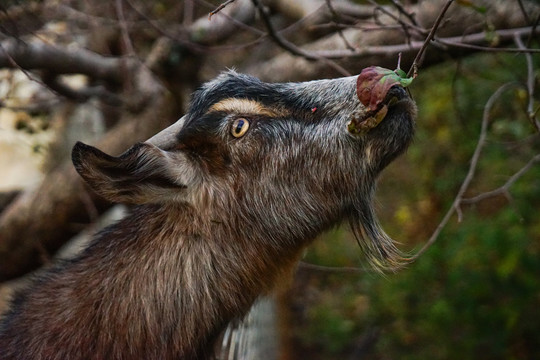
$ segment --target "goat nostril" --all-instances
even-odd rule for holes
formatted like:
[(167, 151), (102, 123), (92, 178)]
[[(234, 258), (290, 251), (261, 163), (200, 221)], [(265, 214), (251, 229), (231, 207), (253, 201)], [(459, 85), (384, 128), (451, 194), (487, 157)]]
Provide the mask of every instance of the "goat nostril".
[(396, 85), (389, 89), (384, 101), (386, 103), (391, 103), (393, 99), (400, 100), (409, 96), (406, 89), (399, 85)]

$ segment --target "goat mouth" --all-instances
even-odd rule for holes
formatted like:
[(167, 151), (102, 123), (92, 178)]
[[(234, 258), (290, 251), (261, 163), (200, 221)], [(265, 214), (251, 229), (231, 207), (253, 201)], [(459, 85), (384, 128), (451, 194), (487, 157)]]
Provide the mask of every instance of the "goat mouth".
[(372, 110), (368, 110), (364, 109), (360, 111), (356, 111), (352, 113), (350, 121), (347, 126), (349, 132), (354, 135), (362, 135), (367, 133), (379, 125), (386, 117), (390, 108), (400, 103), (407, 103), (412, 101), (403, 87), (399, 86), (393, 86), (388, 92), (384, 100), (377, 105), (376, 109)]

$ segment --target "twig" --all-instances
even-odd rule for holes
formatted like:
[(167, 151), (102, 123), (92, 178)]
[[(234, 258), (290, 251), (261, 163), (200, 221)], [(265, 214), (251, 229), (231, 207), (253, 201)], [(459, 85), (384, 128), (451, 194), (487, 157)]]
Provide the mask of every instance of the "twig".
[[(341, 16), (337, 13), (332, 4), (332, 0), (325, 0), (327, 6), (329, 10), (332, 15), (334, 24), (335, 24), (339, 23), (340, 17)], [(354, 51), (355, 47), (351, 45), (347, 39), (345, 37), (342, 30), (338, 27), (337, 32), (338, 34), (343, 41), (345, 45), (349, 50)]]
[(540, 23), (540, 13), (539, 13), (536, 18), (533, 24), (532, 25), (532, 29), (527, 40), (527, 48), (529, 48), (530, 47), (532, 42), (534, 39), (534, 35), (538, 26)]
[[(236, 45), (210, 46), (204, 44), (208, 42), (203, 38), (197, 42), (189, 40), (192, 33), (198, 31), (192, 26), (186, 28), (182, 35), (178, 35), (167, 29), (159, 25), (158, 21), (152, 19), (146, 14), (140, 10), (129, 0), (124, 0), (128, 5), (154, 29), (164, 36), (179, 43), (193, 51), (201, 53), (204, 52), (219, 51), (235, 49), (242, 47), (250, 46), (258, 43), (261, 39), (255, 40), (246, 44)], [(262, 37), (266, 33), (246, 24), (234, 16), (229, 15), (225, 12), (221, 12), (220, 15), (224, 17), (237, 27), (251, 32)], [(224, 28), (220, 33), (222, 37), (227, 37), (232, 34), (235, 29)], [(205, 5), (210, 6), (210, 4), (205, 1), (198, 1)], [(218, 23), (215, 27), (221, 30), (219, 27), (225, 25)], [(203, 18), (200, 18), (193, 23), (197, 23)]]
[[(372, 46), (360, 48), (353, 52), (349, 50), (325, 50), (313, 51), (312, 54), (322, 56), (328, 59), (336, 59), (368, 56), (369, 55), (383, 55), (396, 54), (400, 52), (405, 53), (421, 49), (427, 42), (413, 41), (409, 44), (386, 45), (380, 46)], [(468, 48), (481, 51), (490, 52), (517, 53), (529, 52), (532, 53), (540, 53), (540, 49), (494, 48), (474, 45), (469, 43), (485, 41), (485, 33), (481, 32), (464, 36), (460, 36), (445, 38), (435, 38), (435, 41), (448, 46)], [(514, 33), (523, 34), (528, 34), (532, 29), (531, 27), (509, 29), (495, 31), (501, 40), (507, 40), (512, 38)]]
[(408, 78), (414, 73), (416, 73), (418, 68), (421, 64), (421, 60), (427, 47), (435, 35), (436, 32), (449, 7), (455, 0), (448, 0), (439, 14), (430, 32), (424, 42), (421, 48), (418, 52), (407, 74)]
[(124, 45), (126, 49), (128, 55), (135, 55), (135, 52), (129, 34), (126, 21), (124, 14), (123, 8), (123, 4), (122, 0), (115, 0), (116, 13), (118, 18), (121, 33)]
[[(246, 30), (256, 35), (260, 36), (265, 35), (265, 33), (257, 28), (246, 23), (242, 20), (242, 21), (238, 19), (234, 16), (233, 17), (234, 13), (231, 8), (231, 12), (230, 14), (225, 11), (221, 12), (220, 15), (224, 17), (228, 20), (230, 21), (236, 26), (241, 29)], [(198, 2), (203, 4), (208, 7), (213, 6), (213, 4), (205, 0), (198, 0)], [(239, 8), (245, 5), (239, 4), (237, 3), (238, 8)]]
[(302, 57), (307, 60), (314, 61), (321, 61), (332, 67), (337, 71), (345, 76), (350, 76), (351, 74), (345, 69), (333, 61), (323, 56), (317, 55), (316, 53), (310, 52), (298, 47), (284, 38), (276, 31), (264, 6), (259, 0), (252, 0), (257, 9), (258, 9), (269, 35), (274, 41), (278, 45), (290, 53), (296, 56)]
[[(1, 66), (1, 55), (3, 52), (6, 58), (7, 62), (4, 66), (13, 68), (17, 69), (23, 73), (30, 81), (35, 82), (45, 88), (50, 90), (48, 86), (42, 81), (38, 78), (34, 76), (26, 69), (18, 64), (17, 60), (13, 57), (11, 53), (8, 49), (4, 48), (3, 44), (0, 41), (0, 68)], [(26, 44), (22, 45), (25, 46)]]
[(219, 12), (223, 9), (228, 5), (234, 2), (236, 0), (228, 0), (218, 6), (215, 10), (211, 11), (208, 16), (208, 20), (211, 20), (211, 17)]
[(75, 50), (70, 50), (54, 46), (44, 43), (26, 43), (14, 39), (10, 39), (0, 43), (0, 67), (16, 68), (28, 70), (38, 69), (57, 74), (70, 74), (77, 73), (87, 75), (95, 79), (99, 79), (122, 83), (124, 74), (119, 71), (122, 62), (127, 62), (128, 68), (136, 65), (128, 59), (123, 60), (118, 58), (106, 57), (82, 48)]
[[(400, 5), (396, 5), (397, 1), (393, 0), (399, 13), (405, 14), (410, 23), (403, 21), (400, 17), (393, 14), (390, 10), (383, 6), (379, 5), (376, 1), (372, 0), (368, 0), (368, 2), (374, 5), (375, 9), (388, 16), (399, 24), (400, 27), (403, 31), (407, 39), (407, 43), (411, 42), (411, 38), (409, 30), (415, 30), (419, 35), (424, 36), (429, 33), (424, 29), (419, 26), (411, 15), (405, 11), (405, 9)], [(376, 18), (376, 22), (380, 24), (380, 27), (387, 27), (381, 23)]]
[[(412, 38), (409, 29), (417, 30), (419, 28), (414, 20), (409, 23), (407, 23), (400, 18), (400, 17), (395, 15), (384, 7), (377, 4), (377, 2), (373, 0), (367, 0), (376, 6), (375, 9), (380, 11), (396, 21), (400, 26), (405, 36), (407, 44), (410, 44)], [(405, 13), (409, 16), (405, 16), (409, 19), (412, 17), (399, 5), (396, 5), (397, 1), (394, 0), (393, 2), (397, 9), (399, 13)], [(376, 22), (382, 25), (377, 18), (376, 17)]]
[(524, 4), (523, 6), (522, 0), (517, 0), (521, 11), (524, 18), (527, 24), (530, 24), (531, 22), (526, 10), (525, 9)]
[[(527, 85), (528, 97), (527, 114), (529, 119), (538, 132), (540, 132), (540, 122), (536, 118), (536, 111), (534, 111), (534, 94), (535, 78), (533, 62), (532, 57), (530, 53), (524, 53), (527, 64)], [(514, 40), (519, 49), (523, 49), (526, 50), (526, 48), (518, 34), (514, 34)]]
[(468, 188), (475, 174), (482, 149), (485, 144), (485, 140), (487, 135), (487, 130), (490, 117), (489, 117), (491, 109), (500, 96), (510, 88), (522, 86), (520, 84), (514, 83), (507, 83), (498, 88), (491, 96), (485, 105), (480, 133), (476, 148), (472, 156), (468, 172), (451, 206), (433, 233), (429, 239), (419, 251), (410, 258), (411, 261), (415, 261), (436, 242), (440, 234), (455, 212), (458, 212), (458, 220), (461, 221), (461, 215), (460, 204), (462, 203), (464, 194)]
[(120, 106), (123, 102), (119, 96), (109, 91), (103, 86), (88, 87), (80, 89), (74, 89), (59, 81), (57, 74), (54, 74), (45, 72), (42, 76), (43, 83), (51, 90), (57, 94), (63, 96), (68, 99), (79, 102), (84, 102), (93, 97), (97, 97), (105, 103), (112, 106)]
[(406, 11), (402, 4), (397, 0), (391, 0), (391, 1), (398, 11), (400, 13), (406, 17), (413, 25), (418, 26), (418, 24), (413, 16), (414, 15)]
[(540, 162), (540, 154), (537, 154), (524, 166), (518, 171), (509, 178), (506, 183), (501, 186), (500, 187), (490, 191), (482, 193), (476, 196), (462, 199), (461, 202), (463, 204), (471, 204), (479, 202), (488, 198), (508, 193), (511, 186), (537, 163)]
[[(108, 91), (102, 86), (91, 87), (75, 90), (58, 81), (58, 75), (48, 71), (44, 71), (40, 79), (29, 72), (25, 67), (21, 66), (8, 50), (2, 46), (0, 42), (0, 51), (4, 53), (8, 62), (7, 65), (20, 71), (31, 81), (35, 82), (55, 95), (59, 95), (82, 103), (92, 97), (99, 97), (106, 103), (113, 106), (119, 106), (122, 102), (118, 96)], [(29, 45), (22, 42), (18, 43), (18, 45), (24, 47)]]
[[(481, 51), (485, 52), (502, 53), (540, 53), (540, 49), (535, 49), (527, 48), (523, 49), (515, 48), (497, 48), (485, 46), (471, 44), (462, 42), (454, 42), (439, 38), (435, 38), (435, 41), (447, 46), (466, 49)], [(513, 30), (502, 30), (499, 32), (507, 32)], [(496, 31), (496, 33), (500, 31)]]

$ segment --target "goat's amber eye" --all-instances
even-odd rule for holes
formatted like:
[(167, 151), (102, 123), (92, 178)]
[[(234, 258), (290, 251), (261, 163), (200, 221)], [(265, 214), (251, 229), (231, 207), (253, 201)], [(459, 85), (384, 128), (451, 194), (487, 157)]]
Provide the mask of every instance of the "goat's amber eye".
[(250, 125), (248, 120), (244, 118), (238, 118), (233, 121), (231, 129), (231, 133), (234, 137), (238, 138), (243, 136), (247, 131), (248, 130)]

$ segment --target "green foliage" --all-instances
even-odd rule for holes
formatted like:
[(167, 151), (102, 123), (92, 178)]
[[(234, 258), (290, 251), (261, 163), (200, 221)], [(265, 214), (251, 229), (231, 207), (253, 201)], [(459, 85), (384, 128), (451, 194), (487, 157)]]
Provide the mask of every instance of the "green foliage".
[(449, 230), (429, 252), (406, 271), (382, 281), (375, 279), (364, 290), (377, 295), (378, 301), (374, 301), (370, 311), (371, 321), (383, 325), (386, 331), (378, 345), (378, 353), (401, 359), (439, 359), (460, 358), (470, 359), (485, 358), (494, 359), (518, 358), (531, 359), (540, 357), (540, 338), (536, 335), (540, 318), (536, 310), (540, 304), (540, 258), (538, 236), (529, 226), (536, 221), (533, 214), (523, 219), (512, 209), (508, 208), (487, 219), (468, 214), (465, 221)]
[[(447, 226), (436, 243), (417, 261), (399, 273), (382, 276), (371, 274), (351, 275), (319, 274), (325, 280), (318, 283), (319, 298), (305, 311), (308, 331), (299, 336), (304, 347), (316, 348), (312, 359), (348, 358), (362, 335), (374, 329), (380, 330), (376, 343), (367, 359), (540, 359), (540, 251), (540, 165), (536, 164), (511, 187), (508, 196), (497, 196), (462, 208), (463, 220), (459, 223), (455, 217)], [(411, 89), (419, 106), (417, 139), (409, 151), (383, 174), (379, 188), (379, 213), (387, 231), (402, 242), (401, 248), (418, 248), (428, 238), (452, 202), (468, 170), (470, 158), (476, 146), (485, 104), (498, 87), (507, 82), (526, 81), (526, 68), (523, 56), (507, 55), (467, 57), (459, 66), (447, 64), (421, 72)], [(540, 141), (525, 113), (527, 95), (523, 88), (506, 92), (497, 102), (490, 113), (489, 133), (474, 180), (466, 196), (472, 196), (501, 186), (540, 151)], [(359, 250), (354, 248), (354, 241), (347, 233), (340, 230), (319, 241), (308, 252), (306, 261), (335, 266), (358, 266)], [(536, 57), (535, 69), (540, 67), (540, 59)]]

